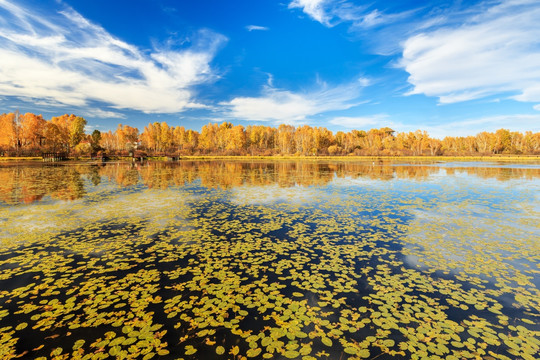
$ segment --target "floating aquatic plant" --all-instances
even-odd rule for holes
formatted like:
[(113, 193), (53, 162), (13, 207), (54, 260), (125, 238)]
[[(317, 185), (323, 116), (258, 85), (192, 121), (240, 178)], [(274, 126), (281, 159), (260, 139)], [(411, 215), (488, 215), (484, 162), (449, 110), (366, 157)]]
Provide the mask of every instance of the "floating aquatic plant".
[[(303, 171), (288, 179), (293, 186), (286, 189), (268, 182), (205, 187), (198, 176), (182, 182), (155, 180), (163, 177), (187, 179), (183, 166), (141, 170), (139, 179), (132, 172), (128, 185), (82, 175), (82, 197), (67, 202), (53, 198), (27, 204), (12, 203), (0, 207), (0, 358), (75, 359), (227, 358), (240, 359), (282, 358), (299, 359), (332, 358), (535, 359), (540, 349), (540, 293), (538, 285), (540, 257), (538, 214), (538, 179), (521, 180), (514, 186), (484, 184), (471, 175), (423, 176), (422, 180), (373, 178), (373, 174), (354, 173), (353, 178), (328, 179), (328, 165), (324, 167), (326, 181), (304, 186), (297, 183), (317, 174)], [(264, 179), (276, 179), (279, 166), (271, 165)], [(80, 174), (90, 174), (90, 170), (79, 167)], [(142, 183), (168, 185), (149, 187)], [(275, 195), (268, 197), (268, 186)]]

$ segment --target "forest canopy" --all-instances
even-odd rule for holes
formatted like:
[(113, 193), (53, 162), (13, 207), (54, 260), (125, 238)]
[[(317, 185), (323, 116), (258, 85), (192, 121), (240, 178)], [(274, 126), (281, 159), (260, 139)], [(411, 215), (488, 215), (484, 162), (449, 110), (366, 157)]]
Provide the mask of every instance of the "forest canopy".
[(448, 136), (441, 140), (430, 136), (426, 131), (397, 132), (387, 126), (380, 129), (341, 131), (335, 133), (323, 127), (312, 127), (308, 125), (295, 126), (282, 124), (276, 127), (260, 125), (234, 125), (229, 122), (206, 124), (199, 132), (179, 126), (170, 126), (165, 122), (149, 123), (141, 132), (138, 128), (120, 124), (115, 131), (101, 132), (95, 129), (90, 135), (85, 132), (86, 120), (79, 116), (66, 114), (46, 120), (42, 116), (30, 113), (22, 114), (16, 113), (0, 114), (0, 156), (38, 156), (45, 152), (61, 152), (72, 155), (88, 155), (104, 152), (108, 154), (126, 155), (135, 151), (142, 151), (150, 155), (295, 155), (299, 156), (352, 155), (392, 156), (407, 155), (419, 156), (424, 155), (490, 155), (501, 154), (534, 155), (540, 154), (540, 133), (529, 131), (523, 133), (500, 129), (494, 132), (485, 131), (473, 136)]

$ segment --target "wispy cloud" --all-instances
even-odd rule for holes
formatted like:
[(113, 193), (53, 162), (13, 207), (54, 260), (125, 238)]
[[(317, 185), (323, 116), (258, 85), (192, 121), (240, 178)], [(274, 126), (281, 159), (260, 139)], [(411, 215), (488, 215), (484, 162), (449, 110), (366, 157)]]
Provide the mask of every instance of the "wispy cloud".
[(506, 115), (501, 115), (472, 118), (434, 125), (432, 124), (416, 124), (413, 126), (409, 124), (395, 124), (395, 130), (402, 131), (413, 131), (417, 129), (426, 130), (431, 137), (442, 139), (446, 136), (464, 136), (475, 135), (481, 132), (486, 131), (493, 132), (502, 128), (512, 131), (520, 131), (518, 132), (531, 131), (536, 132), (540, 131), (540, 114), (508, 114)]
[(257, 97), (235, 97), (231, 101), (219, 103), (226, 108), (225, 115), (241, 120), (272, 121), (276, 123), (292, 124), (305, 121), (308, 117), (327, 112), (348, 109), (361, 103), (358, 99), (364, 82), (360, 80), (355, 82), (332, 87), (320, 82), (315, 89), (303, 92), (294, 92), (276, 88), (270, 85), (264, 86), (261, 95)]
[(332, 15), (328, 13), (328, 9), (327, 8), (330, 1), (326, 0), (293, 0), (288, 6), (290, 9), (295, 8), (300, 8), (306, 14), (315, 20), (326, 26), (331, 26)]
[(512, 114), (469, 118), (437, 124), (426, 122), (411, 123), (407, 122), (401, 122), (386, 114), (375, 114), (375, 115), (356, 117), (337, 117), (330, 120), (331, 124), (351, 129), (364, 130), (385, 127), (389, 127), (398, 132), (413, 132), (420, 129), (427, 131), (430, 137), (442, 139), (447, 136), (466, 136), (475, 135), (484, 131), (494, 132), (499, 129), (503, 128), (512, 131), (531, 131), (536, 132), (540, 131), (540, 115), (536, 114)]
[(99, 109), (91, 109), (89, 110), (83, 110), (80, 112), (82, 116), (89, 117), (102, 118), (106, 119), (110, 118), (123, 119), (128, 118), (124, 114), (116, 112)]
[(154, 49), (150, 52), (125, 42), (108, 33), (105, 29), (89, 21), (70, 8), (65, 8), (58, 13), (45, 16), (6, 0), (0, 0), (0, 94), (29, 99), (36, 98), (73, 107), (84, 107), (93, 101), (100, 101), (115, 109), (132, 109), (150, 113), (172, 113), (199, 106), (195, 98), (194, 85), (213, 81), (217, 76), (210, 63), (218, 50), (227, 40), (224, 36), (207, 30), (198, 31), (190, 47), (179, 49)]
[(332, 118), (329, 122), (334, 125), (340, 126), (346, 128), (355, 129), (359, 130), (369, 128), (367, 129), (382, 127), (387, 126), (391, 123), (388, 120), (388, 115), (384, 114), (376, 114), (371, 116), (355, 117), (344, 117), (346, 116)]
[(369, 6), (359, 6), (351, 2), (340, 0), (293, 0), (288, 5), (289, 9), (299, 8), (312, 19), (319, 22), (325, 26), (332, 27), (341, 23), (349, 23), (352, 29), (359, 28), (369, 28), (393, 22), (400, 19), (410, 16), (414, 11), (403, 12), (401, 13), (387, 14), (377, 9), (370, 9)]
[(269, 29), (268, 27), (255, 25), (249, 25), (245, 27), (249, 32), (254, 31), (268, 31)]
[(531, 0), (504, 1), (488, 8), (482, 7), (482, 11), (463, 18), (460, 26), (446, 25), (412, 36), (403, 43), (403, 54), (400, 64), (410, 75), (408, 81), (415, 87), (409, 93), (438, 97), (441, 103), (452, 103), (476, 99), (496, 94), (503, 94), (519, 101), (540, 102), (540, 21), (540, 2)]

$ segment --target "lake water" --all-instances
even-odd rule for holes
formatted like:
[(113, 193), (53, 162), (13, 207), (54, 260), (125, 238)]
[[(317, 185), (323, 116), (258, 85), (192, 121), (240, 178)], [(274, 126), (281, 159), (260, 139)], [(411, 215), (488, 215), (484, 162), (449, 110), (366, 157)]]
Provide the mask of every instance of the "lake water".
[(376, 359), (538, 359), (540, 342), (540, 163), (452, 162), (262, 161), (186, 161), (170, 163), (83, 165), (0, 164), (0, 358), (57, 359), (131, 358), (136, 359)]

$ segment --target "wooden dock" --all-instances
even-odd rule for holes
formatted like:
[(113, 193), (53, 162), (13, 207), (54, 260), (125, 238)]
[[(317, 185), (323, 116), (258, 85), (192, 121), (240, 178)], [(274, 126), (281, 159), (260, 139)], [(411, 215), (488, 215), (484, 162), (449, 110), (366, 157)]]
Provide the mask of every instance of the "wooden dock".
[(68, 158), (67, 153), (61, 152), (50, 152), (48, 153), (43, 153), (42, 156), (43, 162), (55, 162), (68, 160)]

